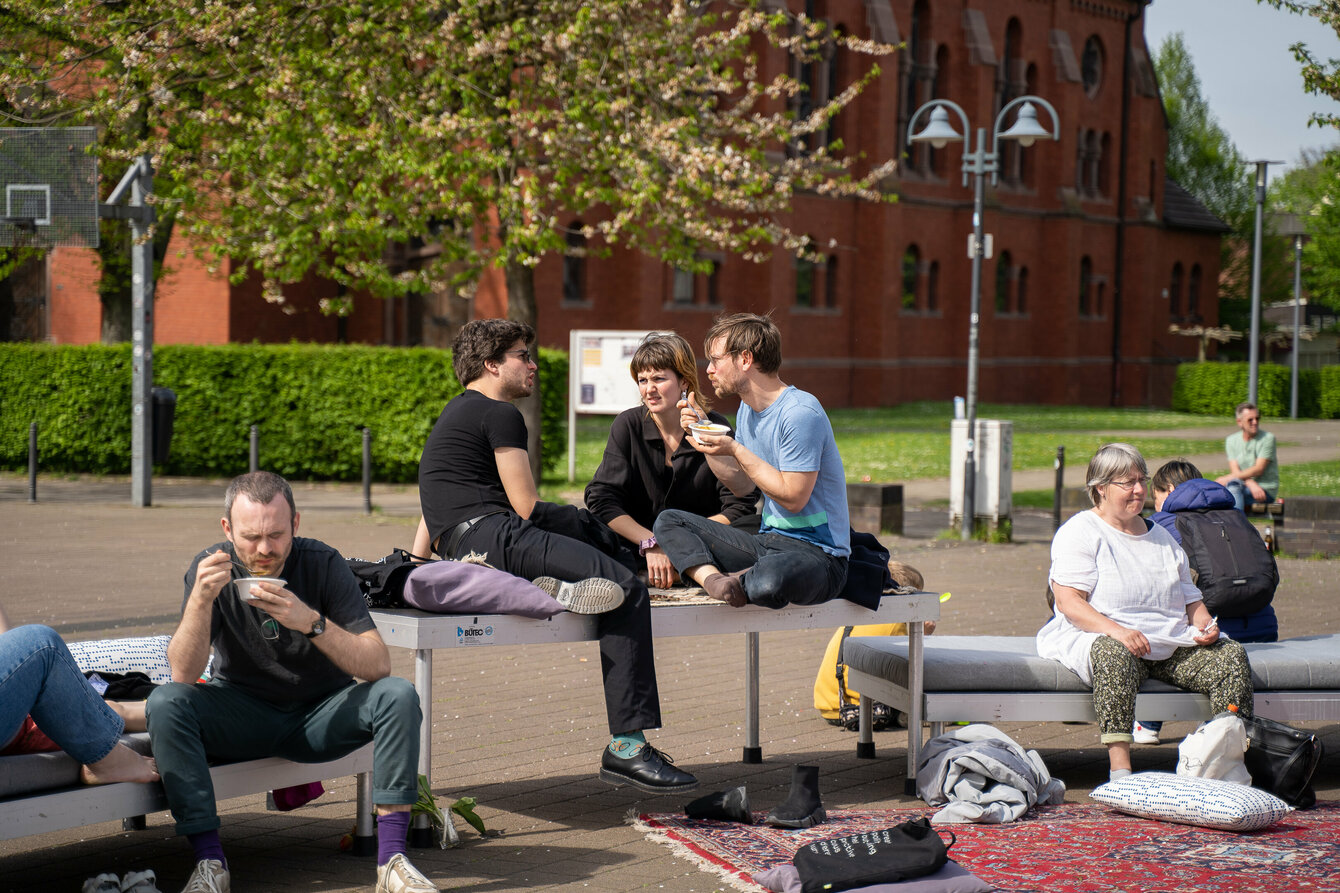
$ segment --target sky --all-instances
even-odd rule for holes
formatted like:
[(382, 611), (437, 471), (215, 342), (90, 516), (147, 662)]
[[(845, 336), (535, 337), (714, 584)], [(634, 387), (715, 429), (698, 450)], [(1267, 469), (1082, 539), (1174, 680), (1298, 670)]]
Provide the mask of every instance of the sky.
[(1292, 14), (1252, 0), (1154, 0), (1146, 10), (1145, 38), (1152, 56), (1167, 35), (1181, 31), (1205, 95), (1220, 124), (1247, 160), (1284, 161), (1285, 165), (1267, 168), (1271, 179), (1297, 163), (1303, 148), (1328, 148), (1340, 143), (1340, 130), (1307, 126), (1312, 112), (1340, 112), (1340, 102), (1304, 93), (1299, 66), (1288, 47), (1302, 41), (1320, 59), (1340, 58), (1340, 36), (1311, 17)]

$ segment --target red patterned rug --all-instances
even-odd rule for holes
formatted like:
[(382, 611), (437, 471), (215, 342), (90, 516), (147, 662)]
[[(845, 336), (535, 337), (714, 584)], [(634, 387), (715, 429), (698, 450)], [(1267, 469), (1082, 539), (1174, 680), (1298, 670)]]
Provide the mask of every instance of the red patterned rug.
[[(1234, 833), (1134, 818), (1095, 804), (1068, 804), (1036, 808), (1020, 821), (999, 825), (943, 825), (958, 837), (949, 855), (974, 875), (1008, 893), (1163, 893), (1298, 893), (1340, 892), (1340, 802), (1321, 802), (1314, 810), (1296, 811), (1270, 829), (1249, 833)], [(879, 829), (918, 815), (932, 816), (936, 810), (925, 807), (901, 810), (830, 811), (828, 822), (802, 832), (708, 820), (691, 820), (676, 814), (642, 814), (634, 822), (653, 841), (666, 844), (741, 891), (761, 891), (750, 875), (790, 860), (798, 848), (816, 840)]]

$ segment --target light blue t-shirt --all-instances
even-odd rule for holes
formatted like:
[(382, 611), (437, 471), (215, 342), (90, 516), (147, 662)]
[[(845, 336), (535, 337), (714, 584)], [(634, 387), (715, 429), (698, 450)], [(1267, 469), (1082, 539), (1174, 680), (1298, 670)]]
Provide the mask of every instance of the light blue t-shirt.
[(819, 472), (809, 500), (800, 513), (791, 513), (764, 494), (761, 533), (773, 532), (807, 541), (836, 556), (845, 557), (850, 554), (850, 528), (844, 469), (828, 417), (814, 396), (791, 386), (785, 389), (777, 400), (760, 413), (741, 402), (737, 416), (736, 439), (749, 450), (781, 472)]

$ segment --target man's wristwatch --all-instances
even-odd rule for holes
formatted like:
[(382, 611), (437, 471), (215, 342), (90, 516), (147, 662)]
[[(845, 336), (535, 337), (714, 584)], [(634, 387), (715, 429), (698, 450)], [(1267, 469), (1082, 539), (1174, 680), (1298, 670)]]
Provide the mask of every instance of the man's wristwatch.
[(324, 633), (326, 629), (326, 619), (323, 615), (319, 614), (317, 619), (313, 623), (310, 631), (305, 634), (305, 638), (312, 639)]
[(641, 540), (639, 546), (639, 556), (645, 556), (648, 551), (657, 547), (658, 543), (656, 537), (653, 535), (647, 539)]

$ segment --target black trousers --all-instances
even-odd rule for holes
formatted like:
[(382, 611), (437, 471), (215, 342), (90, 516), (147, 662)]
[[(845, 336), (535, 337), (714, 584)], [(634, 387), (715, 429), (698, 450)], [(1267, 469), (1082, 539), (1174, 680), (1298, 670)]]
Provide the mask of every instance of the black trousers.
[(626, 556), (622, 561), (590, 544), (569, 515), (576, 510), (540, 502), (530, 521), (508, 511), (483, 518), (460, 539), (454, 558), (471, 552), (482, 553), (490, 565), (528, 580), (547, 575), (571, 582), (595, 576), (612, 580), (624, 590), (625, 600), (618, 609), (597, 616), (601, 667), (609, 728), (611, 735), (661, 727), (661, 716), (655, 668), (649, 596), (646, 584), (629, 567)]

